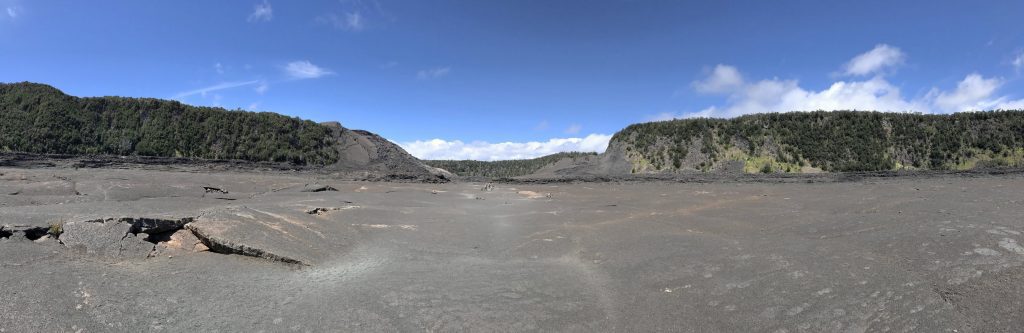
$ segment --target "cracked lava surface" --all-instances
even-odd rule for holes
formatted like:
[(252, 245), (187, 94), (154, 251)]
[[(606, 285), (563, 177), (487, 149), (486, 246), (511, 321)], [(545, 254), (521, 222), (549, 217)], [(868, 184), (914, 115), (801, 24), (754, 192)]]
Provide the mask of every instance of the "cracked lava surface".
[(1024, 325), (1024, 177), (1016, 175), (970, 177), (882, 178), (828, 183), (660, 182), (521, 184), (448, 183), (438, 184), (333, 181), (323, 176), (297, 173), (204, 172), (104, 169), (0, 169), (0, 332), (199, 331), (471, 331), (874, 332), (1013, 332)]

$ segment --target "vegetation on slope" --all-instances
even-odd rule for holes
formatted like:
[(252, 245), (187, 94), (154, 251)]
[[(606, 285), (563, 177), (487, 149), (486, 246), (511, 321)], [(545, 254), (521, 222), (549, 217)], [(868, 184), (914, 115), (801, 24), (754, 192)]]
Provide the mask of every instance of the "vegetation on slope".
[(729, 119), (690, 119), (634, 124), (615, 134), (611, 145), (621, 147), (634, 166), (632, 172), (662, 172), (688, 169), (706, 171), (722, 168), (726, 161), (743, 161), (745, 172), (796, 172), (813, 170), (834, 171), (870, 171), (908, 169), (964, 169), (988, 166), (1024, 166), (1024, 110), (957, 113), (949, 115), (932, 115), (854, 111), (773, 113), (750, 115)]
[(596, 153), (588, 152), (562, 152), (532, 159), (514, 160), (488, 161), (464, 160), (428, 160), (423, 162), (433, 167), (444, 169), (457, 175), (465, 177), (487, 177), (491, 178), (512, 177), (516, 177), (531, 174), (546, 166), (556, 162), (564, 158), (576, 158), (596, 155)]
[(337, 161), (339, 153), (333, 148), (330, 129), (314, 122), (267, 112), (259, 113), (227, 110), (220, 108), (190, 106), (174, 101), (146, 98), (101, 97), (79, 98), (67, 95), (48, 85), (29, 83), (0, 84), (0, 150), (35, 153), (131, 155), (287, 162), (298, 164), (324, 165)]

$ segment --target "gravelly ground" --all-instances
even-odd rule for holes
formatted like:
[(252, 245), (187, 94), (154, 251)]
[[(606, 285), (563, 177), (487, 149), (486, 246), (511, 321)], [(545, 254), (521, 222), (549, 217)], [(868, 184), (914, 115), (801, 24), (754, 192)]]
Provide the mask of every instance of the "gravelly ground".
[[(203, 228), (223, 241), (296, 260), (296, 264), (233, 254), (182, 251), (143, 258), (115, 258), (65, 246), (55, 239), (32, 241), (13, 235), (0, 241), (0, 332), (195, 331), (466, 331), (877, 332), (1017, 332), (1024, 324), (1024, 179), (1021, 175), (876, 179), (822, 183), (626, 183), (498, 184), (493, 191), (482, 191), (483, 183), (419, 184), (340, 182), (306, 175), (97, 169), (7, 169), (0, 169), (0, 225), (41, 226), (116, 217), (195, 218), (190, 227)], [(329, 185), (338, 191), (301, 192), (309, 184)], [(202, 186), (221, 188), (229, 193), (207, 192)]]

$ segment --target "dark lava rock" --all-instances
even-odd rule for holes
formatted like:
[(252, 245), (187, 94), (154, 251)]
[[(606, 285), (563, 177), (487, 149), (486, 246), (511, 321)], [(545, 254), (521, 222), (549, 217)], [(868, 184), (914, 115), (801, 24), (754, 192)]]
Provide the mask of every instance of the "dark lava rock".
[(4, 225), (0, 227), (0, 238), (36, 240), (46, 236), (48, 232), (47, 228), (35, 226), (17, 225)]
[(308, 184), (300, 191), (303, 192), (315, 192), (334, 191), (338, 191), (337, 189), (333, 187), (328, 185), (312, 184)]

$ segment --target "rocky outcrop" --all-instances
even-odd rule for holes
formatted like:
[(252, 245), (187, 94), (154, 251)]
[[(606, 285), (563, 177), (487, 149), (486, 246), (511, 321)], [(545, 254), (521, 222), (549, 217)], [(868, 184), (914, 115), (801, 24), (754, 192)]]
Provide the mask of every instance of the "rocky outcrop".
[(162, 240), (158, 242), (150, 256), (169, 256), (182, 255), (190, 253), (209, 251), (210, 249), (196, 236), (189, 230), (183, 229), (174, 232), (169, 235), (166, 240)]
[(65, 224), (59, 239), (63, 244), (74, 251), (85, 254), (111, 258), (145, 258), (151, 256), (155, 250), (157, 244), (169, 240), (171, 235), (182, 228), (193, 220), (192, 218), (174, 219), (143, 218), (123, 217), (71, 222)]
[[(346, 250), (350, 243), (342, 236), (327, 242), (324, 238), (326, 233), (312, 228), (314, 216), (323, 216), (329, 211), (353, 208), (357, 206), (315, 208), (304, 214), (287, 210), (281, 211), (240, 208), (213, 212), (199, 216), (176, 219), (164, 218), (136, 217), (108, 218), (70, 222), (63, 225), (63, 232), (59, 236), (60, 243), (73, 252), (91, 256), (112, 259), (141, 259), (163, 256), (173, 256), (206, 251), (223, 254), (231, 254), (255, 257), (277, 262), (306, 266), (320, 262), (330, 255)], [(48, 229), (36, 227), (5, 226), (0, 227), (1, 238), (22, 237), (35, 240), (47, 235)]]
[(349, 251), (354, 242), (349, 236), (352, 232), (348, 226), (331, 223), (323, 223), (320, 217), (329, 211), (347, 209), (352, 207), (324, 208), (313, 208), (307, 211), (303, 211), (270, 206), (255, 206), (234, 208), (205, 214), (186, 226), (189, 230), (214, 252), (256, 257), (278, 262), (307, 266), (321, 263), (331, 256)]
[(331, 129), (331, 136), (335, 142), (334, 147), (340, 155), (337, 162), (324, 168), (325, 170), (344, 173), (362, 172), (371, 177), (394, 179), (415, 179), (439, 181), (447, 181), (451, 175), (445, 171), (428, 166), (407, 152), (396, 144), (376, 134), (362, 130), (354, 130), (343, 127), (339, 122), (326, 122), (320, 124)]

